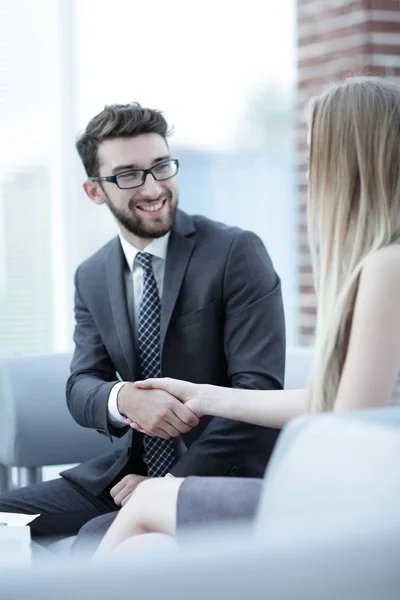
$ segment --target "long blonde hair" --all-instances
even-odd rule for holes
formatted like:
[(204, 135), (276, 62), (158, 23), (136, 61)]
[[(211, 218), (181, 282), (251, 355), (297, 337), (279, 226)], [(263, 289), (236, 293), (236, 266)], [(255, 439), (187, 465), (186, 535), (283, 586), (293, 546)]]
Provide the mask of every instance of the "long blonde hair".
[(332, 410), (346, 356), (352, 319), (361, 271), (367, 257), (378, 249), (393, 243), (400, 243), (400, 87), (386, 80), (370, 77), (353, 77), (333, 86), (310, 103), (310, 153), (308, 209), (308, 231), (318, 305), (315, 348), (315, 362), (309, 386), (309, 407), (311, 411)]

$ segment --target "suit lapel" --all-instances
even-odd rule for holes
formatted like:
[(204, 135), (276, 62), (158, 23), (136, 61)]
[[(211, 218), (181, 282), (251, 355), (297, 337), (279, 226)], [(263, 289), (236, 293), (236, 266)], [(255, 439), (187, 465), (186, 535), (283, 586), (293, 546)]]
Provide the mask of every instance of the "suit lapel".
[(132, 326), (130, 321), (126, 299), (126, 294), (124, 273), (125, 267), (125, 260), (120, 242), (117, 237), (111, 246), (110, 251), (105, 263), (107, 285), (113, 318), (117, 335), (127, 364), (127, 368), (133, 381), (135, 378), (135, 355)]
[(192, 219), (182, 211), (178, 211), (176, 221), (170, 235), (165, 269), (161, 308), (161, 329), (160, 336), (161, 354), (168, 326), (179, 294), (189, 261), (195, 245), (195, 241), (187, 236), (195, 231)]

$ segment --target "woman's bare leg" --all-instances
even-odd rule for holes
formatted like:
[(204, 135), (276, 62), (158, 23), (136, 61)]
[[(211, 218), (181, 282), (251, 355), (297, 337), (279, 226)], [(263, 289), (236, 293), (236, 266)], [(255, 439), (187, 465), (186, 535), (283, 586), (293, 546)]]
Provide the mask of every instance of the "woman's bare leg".
[(177, 501), (179, 489), (184, 480), (183, 478), (156, 478), (147, 480), (140, 484), (120, 512), (101, 542), (96, 552), (95, 556), (103, 555), (113, 550), (121, 543), (134, 536), (145, 533), (156, 532), (174, 536), (176, 528)]

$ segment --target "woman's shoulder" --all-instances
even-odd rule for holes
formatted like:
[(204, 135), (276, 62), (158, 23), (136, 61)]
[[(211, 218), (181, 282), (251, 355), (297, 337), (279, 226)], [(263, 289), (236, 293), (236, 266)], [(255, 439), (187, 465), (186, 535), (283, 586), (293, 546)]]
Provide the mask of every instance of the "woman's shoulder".
[(378, 270), (386, 267), (390, 269), (391, 267), (394, 268), (399, 267), (400, 263), (400, 243), (398, 244), (391, 244), (375, 251), (370, 254), (366, 259), (364, 263), (363, 270)]
[(367, 258), (364, 263), (361, 274), (361, 278), (364, 282), (368, 281), (376, 285), (382, 284), (386, 287), (392, 287), (394, 291), (400, 288), (400, 244), (390, 244), (371, 253)]

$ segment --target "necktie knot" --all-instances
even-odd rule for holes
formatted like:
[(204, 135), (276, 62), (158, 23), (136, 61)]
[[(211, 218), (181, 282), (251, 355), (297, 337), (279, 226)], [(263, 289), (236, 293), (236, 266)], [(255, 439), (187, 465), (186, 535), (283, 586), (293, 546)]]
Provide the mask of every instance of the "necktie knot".
[(136, 260), (139, 265), (145, 270), (152, 270), (152, 255), (148, 253), (144, 252), (138, 252), (136, 256)]

